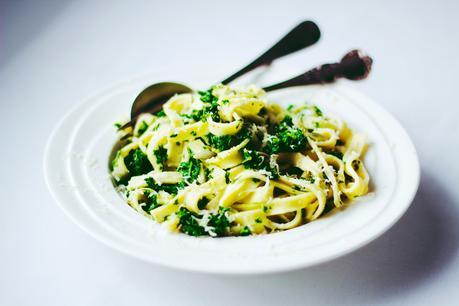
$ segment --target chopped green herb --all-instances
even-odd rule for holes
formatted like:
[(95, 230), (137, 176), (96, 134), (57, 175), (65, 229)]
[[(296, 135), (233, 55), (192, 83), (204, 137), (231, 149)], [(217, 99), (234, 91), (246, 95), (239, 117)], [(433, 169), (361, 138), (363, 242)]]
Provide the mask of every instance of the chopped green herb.
[(321, 110), (322, 109), (320, 109), (316, 106), (313, 107), (313, 108), (316, 115), (318, 116), (322, 116), (323, 114)]
[(248, 226), (244, 226), (244, 227), (240, 232), (240, 236), (247, 236), (251, 234), (251, 231)]
[(279, 125), (275, 127), (275, 135), (268, 135), (268, 142), (264, 149), (266, 153), (271, 154), (283, 152), (297, 152), (305, 150), (307, 145), (307, 139), (303, 133), (300, 129), (293, 126), (292, 118), (287, 115)]
[(242, 150), (243, 160), (242, 164), (243, 164), (245, 168), (246, 168), (258, 170), (264, 170), (271, 173), (270, 176), (271, 179), (276, 179), (278, 178), (278, 174), (276, 169), (270, 167), (270, 164), (268, 158), (264, 156), (260, 153), (256, 151), (250, 150), (249, 150), (245, 148)]
[(115, 123), (114, 125), (117, 129), (121, 128), (122, 125), (119, 123)]
[(225, 180), (226, 184), (229, 184), (231, 182), (230, 179), (230, 173), (229, 172), (225, 172)]
[(142, 208), (145, 212), (149, 212), (154, 209), (160, 206), (161, 204), (158, 202), (156, 193), (151, 193), (146, 199), (145, 203), (142, 207)]
[[(182, 206), (176, 214), (180, 219), (179, 223), (181, 231), (187, 234), (194, 236), (200, 236), (209, 234), (205, 229), (205, 228), (199, 225), (199, 221), (202, 217), (195, 213), (190, 211)], [(226, 208), (220, 208), (217, 214), (211, 214), (207, 223), (207, 226), (212, 228), (214, 233), (218, 236), (223, 236), (227, 234), (229, 228), (230, 222), (226, 216), (226, 212), (230, 209)]]
[(181, 162), (178, 167), (176, 171), (180, 172), (185, 180), (190, 183), (194, 182), (198, 177), (201, 171), (201, 166), (202, 162), (198, 159), (194, 158), (191, 151), (189, 151), (189, 158), (187, 162)]
[(209, 145), (210, 146), (220, 151), (223, 151), (228, 149), (232, 147), (232, 136), (229, 135), (217, 136), (210, 133), (206, 136), (207, 141)]
[(159, 146), (158, 149), (154, 150), (153, 153), (156, 158), (157, 162), (160, 165), (161, 171), (164, 167), (164, 165), (168, 158), (167, 151), (168, 150), (163, 147), (165, 146)]
[(199, 224), (197, 220), (199, 219), (198, 215), (194, 213), (183, 207), (181, 207), (176, 213), (179, 219), (180, 230), (185, 233), (189, 235), (196, 236), (201, 236), (206, 234), (206, 233), (205, 229), (201, 226)]
[(213, 177), (212, 175), (213, 169), (207, 168), (204, 171), (204, 173), (206, 181), (212, 179)]
[(125, 157), (125, 164), (131, 176), (136, 176), (148, 173), (149, 172), (153, 169), (151, 164), (149, 161), (147, 156), (143, 153), (141, 149), (134, 149), (136, 150), (131, 150), (129, 154)]
[(256, 223), (262, 223), (262, 219), (259, 217), (258, 216), (255, 220)]
[(218, 236), (223, 236), (227, 234), (229, 227), (230, 223), (226, 215), (226, 212), (229, 211), (229, 208), (220, 207), (219, 210), (218, 214), (212, 214), (209, 218), (209, 220), (207, 225), (213, 228), (214, 233)]
[(165, 117), (166, 115), (164, 111), (163, 110), (161, 110), (159, 111), (155, 114), (157, 117)]
[(200, 96), (200, 100), (205, 103), (211, 103), (216, 102), (218, 101), (218, 97), (214, 96), (213, 93), (213, 88), (211, 88), (206, 91), (198, 91), (198, 93)]
[(114, 158), (111, 163), (112, 169), (110, 170), (113, 170), (113, 168), (117, 167), (119, 158), (121, 157), (121, 152), (119, 149), (116, 153), (115, 157)]
[(144, 179), (148, 187), (158, 192), (159, 191), (164, 191), (170, 194), (177, 194), (178, 190), (183, 189), (186, 185), (182, 182), (181, 182), (177, 184), (162, 184), (160, 185), (155, 182), (153, 178), (149, 177)]
[(138, 135), (142, 135), (147, 129), (148, 128), (148, 124), (144, 121), (143, 120), (140, 124), (139, 129), (138, 127), (137, 133)]
[(197, 204), (199, 209), (201, 210), (206, 208), (206, 206), (209, 202), (210, 200), (206, 197), (204, 197), (200, 199)]

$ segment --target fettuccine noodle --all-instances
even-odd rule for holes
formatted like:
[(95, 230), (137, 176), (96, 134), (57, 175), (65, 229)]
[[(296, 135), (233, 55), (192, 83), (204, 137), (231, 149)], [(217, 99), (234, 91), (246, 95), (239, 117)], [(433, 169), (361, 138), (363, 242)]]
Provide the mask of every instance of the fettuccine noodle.
[(319, 108), (308, 104), (292, 105), (285, 109), (276, 104), (267, 102), (264, 91), (254, 85), (244, 89), (235, 89), (222, 85), (217, 85), (204, 92), (176, 95), (165, 103), (161, 112), (154, 114), (141, 114), (133, 127), (119, 133), (125, 139), (112, 162), (112, 174), (118, 189), (123, 192), (129, 205), (138, 211), (171, 230), (195, 236), (207, 235), (218, 236), (260, 234), (291, 229), (317, 219), (336, 207), (368, 192), (369, 176), (362, 161), (366, 146), (366, 139), (364, 135), (352, 132), (343, 121), (325, 116)]

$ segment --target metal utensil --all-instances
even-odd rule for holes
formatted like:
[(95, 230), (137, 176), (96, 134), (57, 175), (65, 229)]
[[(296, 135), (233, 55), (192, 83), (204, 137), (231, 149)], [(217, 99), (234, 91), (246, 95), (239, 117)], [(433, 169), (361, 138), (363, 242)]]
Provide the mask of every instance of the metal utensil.
[[(252, 62), (220, 83), (227, 84), (246, 73), (251, 71), (258, 67), (271, 64), (274, 60), (305, 48), (317, 42), (320, 37), (320, 30), (314, 22), (310, 21), (304, 21), (295, 27), (273, 46), (268, 50)], [(138, 116), (142, 113), (148, 112), (153, 113), (160, 110), (163, 104), (171, 97), (175, 94), (194, 92), (193, 90), (185, 85), (179, 83), (169, 82), (160, 82), (152, 85), (144, 89), (135, 99), (131, 108), (131, 121), (121, 127), (123, 129), (134, 124)]]

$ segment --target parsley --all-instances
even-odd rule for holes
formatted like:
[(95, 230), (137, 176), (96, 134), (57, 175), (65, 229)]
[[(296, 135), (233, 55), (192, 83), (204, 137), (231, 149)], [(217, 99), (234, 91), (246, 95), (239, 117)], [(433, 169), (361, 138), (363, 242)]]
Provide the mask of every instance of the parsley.
[(168, 157), (167, 153), (167, 149), (164, 148), (164, 146), (159, 146), (158, 149), (154, 150), (153, 153), (156, 158), (157, 162), (160, 165), (161, 171), (164, 167), (164, 163), (167, 161)]
[(240, 232), (240, 236), (247, 236), (251, 234), (251, 231), (248, 226), (244, 226), (244, 227)]
[(229, 184), (231, 182), (230, 179), (230, 173), (229, 172), (225, 172), (225, 180), (226, 184)]
[(205, 112), (204, 114), (204, 109), (199, 109), (201, 110), (191, 110), (193, 111), (189, 114), (183, 114), (179, 115), (185, 118), (191, 119), (197, 122), (200, 121), (205, 121), (206, 119), (207, 118)]
[(260, 217), (257, 217), (255, 220), (256, 223), (262, 223), (262, 221)]
[(148, 173), (149, 172), (153, 169), (152, 166), (147, 157), (140, 149), (134, 149), (136, 150), (131, 150), (129, 154), (125, 157), (125, 164), (131, 176), (136, 176)]
[(231, 135), (216, 136), (216, 135), (209, 133), (206, 137), (208, 145), (220, 151), (223, 151), (228, 149), (232, 147), (232, 142), (233, 140)]
[(208, 224), (207, 225), (213, 228), (214, 233), (218, 236), (224, 236), (228, 231), (230, 224), (225, 212), (229, 211), (229, 208), (220, 207), (219, 210), (218, 214), (212, 214), (209, 218)]
[(206, 91), (198, 91), (198, 93), (200, 96), (200, 100), (205, 103), (211, 103), (216, 102), (218, 101), (218, 97), (214, 96), (213, 93), (213, 88), (211, 88)]
[(144, 121), (142, 121), (137, 131), (138, 136), (139, 135), (142, 135), (147, 129), (148, 128), (148, 124)]
[(318, 116), (322, 116), (323, 114), (321, 110), (322, 109), (320, 109), (316, 106), (313, 107), (313, 108), (316, 115)]
[(165, 117), (166, 115), (164, 111), (163, 110), (161, 110), (159, 111), (155, 114), (157, 117)]
[(227, 150), (239, 144), (246, 139), (252, 139), (253, 136), (247, 124), (245, 124), (238, 133), (234, 135), (229, 135), (217, 136), (210, 133), (206, 135), (206, 140), (207, 144), (213, 148), (219, 150), (217, 151), (222, 151)]
[[(203, 217), (183, 207), (182, 206), (176, 214), (179, 218), (180, 230), (185, 233), (189, 235), (196, 236), (209, 235), (205, 228), (199, 224), (199, 220)], [(218, 213), (214, 214), (211, 214), (207, 222), (207, 226), (212, 228), (214, 233), (218, 236), (224, 236), (227, 234), (230, 224), (229, 220), (226, 216), (226, 212), (230, 209), (220, 207)]]
[(178, 136), (178, 134), (176, 133), (174, 133), (169, 136), (172, 138), (174, 138)]
[(116, 154), (114, 158), (111, 163), (112, 168), (111, 170), (117, 166), (118, 162), (119, 159), (121, 155), (121, 151), (119, 149), (116, 153)]
[(160, 185), (155, 182), (153, 178), (149, 177), (144, 179), (148, 187), (156, 191), (164, 191), (170, 194), (177, 194), (178, 190), (183, 189), (185, 186), (184, 182), (181, 182), (177, 184), (162, 184)]
[(222, 104), (229, 104), (229, 100), (225, 99), (223, 101), (222, 99)]
[(206, 234), (206, 233), (205, 229), (201, 226), (199, 224), (197, 220), (198, 220), (198, 214), (194, 213), (183, 207), (181, 207), (176, 213), (176, 214), (179, 218), (179, 220), (180, 230), (185, 233), (192, 236), (201, 236)]
[(194, 182), (198, 177), (201, 171), (201, 166), (202, 162), (198, 159), (194, 158), (191, 151), (189, 151), (189, 158), (187, 162), (181, 162), (178, 167), (176, 171), (180, 172), (185, 180), (186, 181), (190, 183)]
[(296, 152), (303, 151), (306, 147), (307, 143), (307, 139), (301, 130), (293, 125), (292, 119), (290, 116), (286, 116), (280, 124), (275, 127), (275, 135), (269, 135), (267, 144), (264, 149), (265, 149), (266, 153), (271, 154), (283, 152)]
[(143, 210), (148, 213), (152, 210), (160, 206), (161, 205), (157, 200), (157, 194), (155, 193), (151, 193), (146, 199), (145, 203), (142, 207)]
[(115, 123), (114, 126), (118, 129), (120, 129), (122, 125), (119, 123)]
[(206, 208), (206, 206), (209, 202), (210, 200), (206, 197), (204, 197), (200, 199), (197, 204), (199, 209), (201, 210)]
[(245, 148), (242, 151), (243, 159), (242, 163), (244, 166), (246, 168), (258, 170), (264, 170), (270, 172), (270, 178), (273, 179), (277, 179), (279, 175), (276, 169), (272, 168), (271, 167), (267, 157), (264, 156), (259, 153), (260, 152), (249, 150)]
[(212, 179), (213, 177), (212, 175), (213, 169), (206, 168), (204, 171), (204, 173), (206, 181)]

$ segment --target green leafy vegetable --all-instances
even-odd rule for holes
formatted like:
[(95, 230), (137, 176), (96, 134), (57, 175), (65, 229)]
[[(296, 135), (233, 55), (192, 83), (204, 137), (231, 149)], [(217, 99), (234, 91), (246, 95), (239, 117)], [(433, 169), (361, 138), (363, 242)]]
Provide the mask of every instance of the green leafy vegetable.
[(227, 217), (226, 212), (229, 211), (229, 208), (220, 207), (218, 213), (216, 214), (212, 214), (209, 219), (208, 224), (208, 226), (212, 227), (214, 232), (217, 236), (223, 236), (227, 234), (230, 224), (230, 223)]
[(180, 172), (185, 180), (186, 181), (190, 183), (194, 182), (198, 177), (201, 171), (201, 167), (202, 163), (199, 159), (194, 158), (190, 150), (189, 152), (189, 158), (187, 162), (181, 162), (178, 167), (176, 171)]
[(137, 131), (138, 135), (142, 135), (147, 129), (148, 128), (148, 124), (144, 121), (142, 121)]
[(247, 236), (251, 234), (251, 231), (248, 226), (244, 226), (244, 227), (240, 232), (240, 236)]
[(197, 220), (200, 217), (195, 213), (194, 213), (183, 207), (182, 206), (176, 214), (179, 218), (179, 220), (180, 230), (185, 233), (192, 236), (201, 236), (206, 234), (206, 233), (205, 229), (201, 226), (199, 224)]
[(314, 108), (314, 111), (317, 116), (322, 116), (323, 114), (321, 110), (322, 109), (320, 109), (316, 106), (312, 107)]
[(156, 158), (157, 162), (160, 165), (161, 171), (164, 167), (164, 165), (168, 158), (167, 151), (168, 150), (163, 147), (165, 146), (159, 146), (158, 149), (154, 150), (153, 153)]
[(146, 195), (147, 197), (145, 201), (145, 203), (142, 207), (142, 208), (145, 212), (149, 212), (154, 209), (160, 206), (161, 204), (158, 202), (156, 193), (152, 193), (148, 195)]
[(131, 176), (136, 176), (148, 173), (149, 172), (153, 170), (152, 166), (147, 157), (140, 149), (134, 149), (136, 150), (131, 150), (129, 154), (125, 157), (125, 162), (127, 169), (128, 169)]
[(223, 151), (228, 149), (232, 147), (232, 144), (233, 140), (231, 135), (216, 136), (216, 135), (210, 133), (206, 135), (207, 141), (207, 143), (212, 147), (220, 151)]
[(275, 135), (269, 135), (267, 144), (264, 148), (267, 153), (272, 154), (283, 152), (297, 152), (305, 150), (307, 145), (307, 139), (301, 130), (293, 125), (292, 119), (290, 116), (286, 116), (282, 122), (277, 126), (275, 128)]
[(164, 111), (163, 110), (161, 110), (159, 111), (155, 114), (157, 117), (165, 117), (166, 115)]
[(213, 88), (211, 88), (206, 91), (198, 91), (198, 93), (200, 96), (200, 100), (205, 103), (211, 103), (216, 102), (218, 101), (218, 97), (213, 95)]
[(201, 210), (206, 208), (206, 206), (209, 202), (210, 200), (206, 197), (204, 197), (200, 199), (197, 204), (199, 209)]
[(264, 170), (270, 173), (269, 177), (272, 179), (277, 179), (279, 176), (277, 169), (271, 167), (269, 162), (269, 158), (267, 156), (263, 156), (262, 153), (244, 148), (242, 151), (243, 157), (243, 161), (242, 163), (244, 166), (246, 168), (258, 170)]
[(153, 178), (149, 177), (144, 179), (148, 187), (156, 191), (164, 191), (170, 194), (177, 194), (178, 190), (183, 189), (185, 186), (184, 182), (182, 182), (175, 184), (162, 184), (160, 185), (155, 182)]

